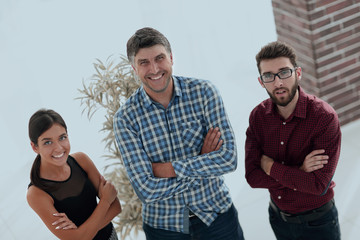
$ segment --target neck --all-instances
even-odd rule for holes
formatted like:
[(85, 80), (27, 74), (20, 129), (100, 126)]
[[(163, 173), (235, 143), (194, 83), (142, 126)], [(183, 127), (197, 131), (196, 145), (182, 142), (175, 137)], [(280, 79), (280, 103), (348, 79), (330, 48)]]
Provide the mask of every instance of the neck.
[(49, 165), (45, 163), (41, 163), (40, 168), (40, 177), (46, 179), (58, 181), (62, 181), (68, 179), (70, 175), (70, 168), (68, 164), (62, 165), (64, 166), (59, 166)]
[(160, 103), (165, 109), (168, 106), (171, 100), (173, 93), (174, 89), (174, 85), (173, 80), (172, 78), (167, 88), (162, 92), (158, 92), (146, 91), (149, 97), (156, 102)]

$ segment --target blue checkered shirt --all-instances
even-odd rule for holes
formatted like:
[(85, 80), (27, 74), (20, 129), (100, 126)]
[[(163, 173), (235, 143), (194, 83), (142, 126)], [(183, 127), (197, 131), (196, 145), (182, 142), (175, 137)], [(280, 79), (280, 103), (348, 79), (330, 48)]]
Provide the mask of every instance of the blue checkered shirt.
[[(227, 211), (232, 203), (229, 191), (224, 182), (223, 175), (235, 170), (237, 166), (237, 150), (233, 131), (224, 108), (223, 103), (218, 91), (209, 81), (173, 76), (174, 84), (174, 94), (167, 108), (151, 100), (141, 86), (114, 115), (114, 130), (116, 141), (118, 146), (132, 186), (142, 202), (142, 216), (145, 223), (155, 228), (187, 233), (189, 232), (189, 210), (199, 217), (205, 224), (209, 225), (214, 221), (218, 214)], [(206, 134), (211, 127), (219, 127), (224, 142), (220, 150), (206, 154), (200, 155), (203, 142)], [(153, 175), (151, 162), (158, 163), (171, 162), (177, 176), (173, 178), (158, 178)]]

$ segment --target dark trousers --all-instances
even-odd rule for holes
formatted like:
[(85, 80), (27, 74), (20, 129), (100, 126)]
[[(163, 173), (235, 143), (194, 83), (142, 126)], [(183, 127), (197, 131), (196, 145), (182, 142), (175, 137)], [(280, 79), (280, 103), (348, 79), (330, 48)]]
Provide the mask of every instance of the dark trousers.
[(227, 212), (220, 214), (210, 226), (208, 226), (202, 222), (199, 218), (195, 217), (190, 218), (190, 234), (187, 234), (176, 232), (153, 228), (148, 225), (144, 223), (143, 228), (147, 240), (242, 240), (244, 239), (242, 230), (238, 220), (238, 216), (236, 208), (232, 205), (230, 209)]
[(340, 229), (338, 219), (338, 213), (335, 203), (332, 208), (322, 216), (315, 220), (307, 222), (299, 223), (291, 223), (285, 222), (277, 212), (270, 206), (269, 209), (269, 218), (271, 226), (277, 239), (278, 240), (340, 240), (341, 238)]

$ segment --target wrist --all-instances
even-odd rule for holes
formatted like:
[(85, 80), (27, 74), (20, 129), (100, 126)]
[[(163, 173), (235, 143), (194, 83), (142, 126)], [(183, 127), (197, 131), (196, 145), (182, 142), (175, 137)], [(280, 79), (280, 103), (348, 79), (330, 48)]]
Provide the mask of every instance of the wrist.
[(104, 198), (101, 198), (99, 202), (99, 205), (101, 203), (103, 205), (107, 205), (105, 206), (110, 207), (111, 204), (110, 201)]

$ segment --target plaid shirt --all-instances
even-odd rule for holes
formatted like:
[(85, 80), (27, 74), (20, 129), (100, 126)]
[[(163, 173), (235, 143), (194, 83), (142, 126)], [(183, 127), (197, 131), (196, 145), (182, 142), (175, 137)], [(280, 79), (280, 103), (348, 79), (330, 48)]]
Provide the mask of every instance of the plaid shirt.
[[(299, 100), (293, 113), (286, 121), (279, 115), (274, 104), (271, 99), (267, 99), (257, 106), (250, 114), (249, 126), (246, 133), (245, 160), (247, 182), (254, 188), (268, 188), (272, 199), (281, 210), (291, 213), (297, 213), (312, 209), (317, 208), (331, 200), (334, 195), (333, 187), (336, 185), (332, 180), (339, 158), (341, 141), (341, 133), (337, 115), (333, 108), (328, 104), (320, 99), (305, 93), (299, 86)], [(307, 155), (314, 150), (325, 149), (325, 154), (329, 156), (328, 163), (323, 168), (310, 173), (307, 173), (299, 169)], [(266, 155), (275, 161), (271, 169), (270, 176), (266, 175), (260, 166), (260, 160), (262, 155)]]
[[(214, 221), (218, 214), (226, 211), (230, 208), (232, 201), (222, 175), (234, 171), (237, 166), (237, 150), (233, 131), (224, 108), (222, 100), (217, 90), (209, 81), (173, 76), (174, 84), (174, 94), (166, 110), (162, 105), (151, 100), (141, 86), (118, 111), (114, 118), (114, 130), (117, 143), (132, 186), (143, 204), (143, 222), (155, 228), (187, 233), (189, 229), (189, 210), (196, 214), (205, 224), (209, 225)], [(219, 127), (223, 141), (221, 149), (201, 156), (200, 153), (205, 136), (211, 127)], [(177, 178), (160, 178), (154, 177), (151, 162), (158, 163), (172, 162)]]

